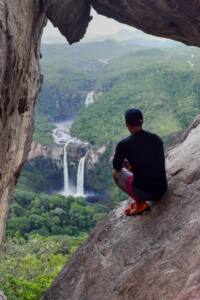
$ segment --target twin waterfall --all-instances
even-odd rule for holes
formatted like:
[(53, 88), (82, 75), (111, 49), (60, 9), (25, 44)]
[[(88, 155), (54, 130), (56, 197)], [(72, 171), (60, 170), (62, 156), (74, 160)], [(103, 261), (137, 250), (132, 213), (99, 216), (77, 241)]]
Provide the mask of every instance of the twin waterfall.
[[(53, 131), (53, 137), (56, 144), (64, 146), (64, 154), (63, 161), (64, 169), (63, 173), (64, 177), (64, 190), (60, 191), (60, 193), (66, 196), (72, 195), (73, 196), (85, 196), (84, 185), (85, 161), (87, 152), (85, 156), (80, 159), (77, 172), (77, 178), (76, 187), (74, 187), (74, 183), (72, 184), (69, 177), (68, 155), (67, 151), (69, 143), (73, 141), (80, 143), (84, 143), (83, 142), (77, 139), (72, 137), (70, 133), (70, 129), (73, 123), (74, 119), (73, 117), (70, 119), (60, 120), (60, 121), (53, 123), (55, 124), (55, 128)], [(85, 104), (86, 108), (94, 103), (96, 94), (95, 91), (92, 91), (87, 94), (84, 105)]]
[(78, 166), (77, 179), (77, 195), (84, 196), (84, 176), (85, 166), (85, 162), (86, 156), (85, 156), (81, 158)]
[(64, 164), (64, 194), (66, 195), (70, 195), (71, 193), (69, 178), (68, 165), (67, 155), (67, 151), (68, 141), (64, 146), (64, 156), (63, 160)]
[(63, 160), (64, 164), (64, 195), (69, 196), (69, 195), (78, 196), (85, 196), (84, 191), (84, 181), (85, 163), (86, 155), (80, 159), (79, 166), (78, 164), (77, 179), (77, 188), (76, 193), (74, 193), (70, 184), (69, 178), (68, 163), (67, 155), (67, 151), (68, 141), (64, 146), (64, 156)]

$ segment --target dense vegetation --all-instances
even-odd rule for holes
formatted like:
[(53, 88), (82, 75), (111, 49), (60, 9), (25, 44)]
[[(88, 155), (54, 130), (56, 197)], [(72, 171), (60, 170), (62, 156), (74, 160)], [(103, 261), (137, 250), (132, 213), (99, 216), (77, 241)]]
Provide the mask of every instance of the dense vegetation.
[(82, 198), (65, 197), (61, 195), (54, 195), (50, 196), (44, 193), (40, 194), (18, 190), (16, 190), (14, 197), (14, 201), (11, 206), (9, 218), (7, 226), (7, 232), (9, 236), (14, 236), (17, 232), (22, 236), (26, 237), (31, 233), (36, 233), (47, 236), (51, 235), (66, 234), (73, 236), (78, 235), (84, 232), (87, 232), (96, 225), (96, 224), (101, 218), (105, 212), (104, 207), (98, 204), (87, 204), (85, 200)]
[[(48, 144), (52, 142), (49, 136), (50, 131), (42, 125), (47, 121), (51, 123), (57, 118), (64, 116), (71, 116), (77, 113), (83, 103), (87, 93), (94, 89), (96, 89), (98, 84), (97, 81), (101, 82), (105, 72), (107, 72), (107, 64), (101, 61), (105, 61), (109, 63), (114, 59), (119, 60), (123, 55), (127, 55), (141, 49), (148, 49), (153, 46), (157, 48), (173, 47), (174, 43), (169, 41), (164, 43), (157, 40), (156, 42), (150, 38), (148, 38), (139, 32), (137, 32), (132, 36), (132, 40), (123, 41), (121, 34), (115, 40), (122, 40), (120, 42), (109, 40), (99, 42), (85, 43), (71, 46), (55, 44), (53, 45), (43, 45), (42, 50), (43, 55), (42, 62), (43, 71), (45, 75), (44, 85), (40, 96), (40, 100), (38, 104), (35, 135), (35, 140), (44, 144)], [(112, 70), (108, 76), (112, 81)], [(127, 32), (123, 32), (123, 36), (125, 36)]]
[(131, 107), (138, 107), (143, 111), (145, 119), (145, 128), (158, 133), (165, 139), (171, 135), (185, 129), (200, 109), (200, 97), (199, 64), (198, 59), (200, 56), (198, 52), (192, 62), (188, 61), (192, 53), (196, 53), (196, 50), (192, 48), (190, 52), (176, 49), (170, 54), (169, 50), (143, 50), (121, 58), (120, 61), (116, 60), (111, 61), (109, 66), (102, 77), (98, 81), (97, 88), (104, 93), (97, 98), (96, 102), (87, 109), (83, 106), (79, 112), (72, 127), (72, 133), (82, 139), (97, 145), (106, 144), (108, 140), (116, 143), (119, 139), (127, 135), (123, 117), (125, 111)]
[(24, 166), (23, 171), (18, 182), (17, 187), (18, 190), (34, 192), (35, 193), (55, 193), (55, 191), (60, 191), (63, 187), (63, 173), (61, 169), (57, 166), (56, 162), (51, 160), (44, 157), (37, 157), (29, 163), (28, 163)]
[(74, 252), (83, 242), (86, 238), (88, 233), (105, 214), (105, 209), (102, 205), (96, 204), (87, 204), (83, 198), (65, 197), (61, 195), (54, 195), (50, 196), (44, 193), (38, 194), (31, 192), (16, 190), (10, 212), (7, 227), (7, 240), (3, 248), (0, 258), (0, 289), (4, 290), (9, 300), (38, 300), (48, 288), (58, 273)]
[[(129, 51), (125, 45), (117, 43), (113, 41), (105, 41), (100, 43), (90, 43), (75, 45), (69, 47), (66, 45), (44, 45), (42, 49), (43, 55), (42, 65), (45, 76), (44, 86), (40, 95), (40, 100), (38, 106), (38, 111), (41, 116), (48, 116), (52, 122), (57, 117), (65, 116), (65, 117), (73, 114), (77, 112), (84, 100), (86, 95), (93, 87), (98, 77), (104, 72), (105, 66), (99, 60), (105, 57), (108, 59), (119, 56)], [(39, 127), (36, 127), (35, 137), (39, 140), (40, 136), (40, 132), (38, 132)]]
[(34, 140), (41, 144), (46, 144), (44, 145), (52, 144), (54, 141), (52, 135), (52, 131), (54, 128), (52, 121), (52, 120), (48, 117), (39, 113), (37, 115), (36, 113), (34, 136), (33, 135)]
[(46, 237), (39, 235), (29, 235), (28, 240), (18, 235), (13, 238), (8, 238), (2, 249), (0, 257), (0, 290), (4, 290), (4, 292), (7, 296), (9, 300), (39, 300), (48, 288), (57, 275), (58, 273), (76, 250), (83, 242), (87, 237), (86, 233), (75, 237), (64, 235), (50, 237)]

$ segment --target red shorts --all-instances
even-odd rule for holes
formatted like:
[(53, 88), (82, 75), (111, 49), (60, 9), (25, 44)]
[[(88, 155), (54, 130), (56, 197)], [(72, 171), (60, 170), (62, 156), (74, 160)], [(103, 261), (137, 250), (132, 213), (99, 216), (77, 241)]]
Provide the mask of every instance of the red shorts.
[(125, 189), (128, 195), (134, 199), (137, 197), (134, 195), (132, 187), (133, 187), (133, 183), (134, 179), (133, 175), (131, 175), (127, 177), (125, 184)]
[(138, 202), (151, 201), (156, 201), (160, 199), (165, 191), (159, 192), (147, 192), (139, 190), (138, 188), (134, 186), (134, 175), (126, 169), (124, 168), (120, 171), (118, 181), (117, 183), (120, 188), (127, 193), (130, 197)]
[(138, 197), (134, 194), (133, 190), (133, 186), (134, 178), (133, 174), (126, 169), (122, 169), (120, 172), (119, 177), (119, 179), (117, 183), (119, 187), (123, 189), (130, 197), (137, 201), (139, 201)]

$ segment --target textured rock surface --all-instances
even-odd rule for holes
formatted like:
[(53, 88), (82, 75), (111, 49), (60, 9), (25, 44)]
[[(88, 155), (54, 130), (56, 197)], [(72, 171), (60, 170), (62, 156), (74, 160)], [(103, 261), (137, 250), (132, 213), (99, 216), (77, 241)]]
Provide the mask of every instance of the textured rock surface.
[(29, 151), (32, 137), (34, 112), (34, 108), (37, 96), (41, 84), (40, 65), (39, 67), (40, 53), (39, 46), (45, 17), (41, 12), (41, 8), (38, 1), (30, 0), (0, 0), (0, 95), (0, 139), (1, 143), (0, 148), (0, 236), (0, 243), (3, 238), (10, 194), (14, 186), (20, 172), (23, 163), (26, 159)]
[(122, 300), (126, 299), (157, 300), (180, 300), (199, 299), (200, 285), (200, 254), (199, 250), (200, 240), (199, 230), (200, 226), (200, 198), (199, 194), (200, 178), (200, 157), (199, 153), (200, 135), (200, 116), (198, 116), (182, 142), (169, 151), (167, 161), (168, 174), (170, 190), (163, 200), (154, 207), (151, 212), (146, 215), (129, 218), (123, 216), (121, 207), (110, 213), (92, 233), (86, 243), (82, 246), (63, 270), (45, 296), (44, 300), (89, 300)]
[(7, 299), (5, 295), (1, 290), (0, 292), (0, 300), (7, 300)]
[(28, 156), (28, 161), (33, 160), (38, 157), (41, 157), (53, 160), (62, 162), (63, 160), (63, 147), (55, 144), (49, 145), (43, 145), (33, 141), (31, 145), (31, 149)]
[(90, 7), (91, 5), (101, 14), (142, 30), (147, 33), (180, 41), (190, 45), (200, 46), (200, 13), (200, 0), (194, 0), (189, 1), (183, 0), (104, 0), (43, 0), (43, 4), (47, 14), (48, 18), (52, 21), (54, 25), (58, 27), (62, 34), (65, 35), (70, 43), (77, 41), (84, 35), (90, 20)]
[(200, 0), (189, 0), (191, 1), (183, 0), (91, 0), (93, 6), (99, 13), (117, 20), (120, 22), (130, 25), (142, 30), (147, 33), (177, 40), (186, 43), (186, 44), (200, 46), (200, 13), (199, 15), (200, 7)]
[(87, 0), (43, 0), (45, 11), (46, 9), (47, 16), (55, 26), (59, 28), (60, 32), (66, 37), (70, 44), (79, 41), (84, 35), (86, 31), (88, 25), (91, 19), (90, 15), (90, 11), (91, 7), (89, 1)]

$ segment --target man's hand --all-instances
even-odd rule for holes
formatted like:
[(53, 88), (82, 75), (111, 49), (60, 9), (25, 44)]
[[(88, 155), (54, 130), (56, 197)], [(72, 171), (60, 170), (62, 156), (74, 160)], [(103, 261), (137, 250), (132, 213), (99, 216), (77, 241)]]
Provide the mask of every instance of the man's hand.
[(112, 174), (115, 181), (118, 181), (119, 177), (119, 171), (115, 170), (113, 170)]

